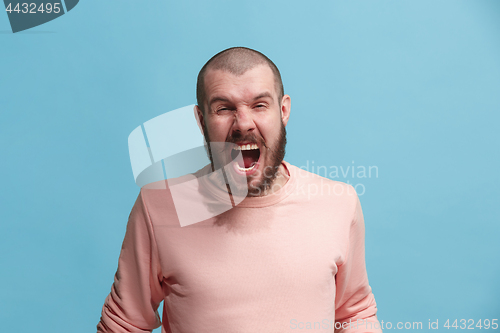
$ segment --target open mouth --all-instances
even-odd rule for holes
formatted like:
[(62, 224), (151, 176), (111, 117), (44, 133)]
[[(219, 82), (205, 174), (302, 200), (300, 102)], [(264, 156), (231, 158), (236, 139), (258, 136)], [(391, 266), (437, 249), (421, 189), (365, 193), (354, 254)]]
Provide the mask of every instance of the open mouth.
[(250, 143), (248, 144), (244, 144), (242, 145), (238, 144), (231, 152), (231, 157), (234, 161), (240, 151), (242, 155), (242, 159), (237, 159), (234, 163), (237, 170), (243, 173), (248, 173), (255, 169), (258, 163), (260, 156), (260, 150), (257, 144)]

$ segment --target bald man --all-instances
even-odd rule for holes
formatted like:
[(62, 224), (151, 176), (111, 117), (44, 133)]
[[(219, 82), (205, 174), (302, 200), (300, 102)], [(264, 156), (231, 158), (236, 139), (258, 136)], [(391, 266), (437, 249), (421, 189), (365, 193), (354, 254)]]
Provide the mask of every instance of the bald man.
[[(274, 63), (261, 53), (248, 48), (238, 47), (225, 50), (212, 57), (203, 67), (198, 75), (196, 117), (207, 144), (207, 150), (211, 163), (193, 174), (210, 200), (223, 201), (243, 188), (246, 194), (244, 199), (227, 211), (192, 225), (181, 227), (170, 189), (141, 189), (130, 215), (114, 282), (103, 308), (97, 332), (150, 332), (161, 325), (163, 332), (188, 333), (237, 333), (257, 332), (276, 333), (309, 330), (325, 332), (381, 332), (375, 299), (368, 281), (365, 262), (364, 221), (359, 198), (351, 185), (323, 178), (285, 162), (286, 128), (290, 115), (291, 99), (284, 92), (280, 74)], [(232, 149), (214, 149), (212, 143), (228, 143)], [(162, 321), (157, 312), (158, 306), (164, 300)], [(234, 180), (245, 179), (243, 183)]]

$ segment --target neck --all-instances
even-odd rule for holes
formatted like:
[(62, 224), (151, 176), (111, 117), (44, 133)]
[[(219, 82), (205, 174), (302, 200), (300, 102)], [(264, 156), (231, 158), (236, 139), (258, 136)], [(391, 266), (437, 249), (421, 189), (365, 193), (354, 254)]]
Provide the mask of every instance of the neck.
[[(260, 197), (264, 196), (269, 195), (278, 191), (287, 183), (288, 179), (288, 173), (284, 165), (280, 164), (276, 177), (270, 185), (263, 189), (258, 192), (259, 193), (253, 194), (248, 191), (246, 197)], [(211, 173), (208, 177), (209, 180), (220, 189), (229, 193), (232, 194), (229, 186), (227, 186), (226, 181), (220, 173)]]
[(281, 164), (278, 169), (277, 175), (276, 177), (271, 184), (262, 191), (257, 195), (253, 195), (249, 193), (248, 197), (259, 197), (269, 195), (278, 191), (286, 184), (288, 180), (287, 176), (287, 172), (283, 164)]

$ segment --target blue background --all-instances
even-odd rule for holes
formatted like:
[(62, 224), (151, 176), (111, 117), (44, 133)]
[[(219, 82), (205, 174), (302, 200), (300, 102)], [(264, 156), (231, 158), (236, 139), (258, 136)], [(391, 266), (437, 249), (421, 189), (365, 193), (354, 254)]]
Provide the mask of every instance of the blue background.
[(364, 166), (377, 166), (378, 178), (341, 177), (335, 180), (364, 185), (365, 193), (360, 196), (366, 224), (366, 254), (369, 279), (379, 307), (378, 319), (394, 323), (420, 321), (425, 326), (439, 318), (440, 331), (446, 319), (500, 319), (499, 165), (500, 55), (500, 2), (495, 0), (385, 1), (212, 1), (108, 1), (88, 0), (80, 2), (70, 13), (38, 27), (12, 35), (6, 14), (0, 14), (1, 214), (0, 237), (0, 320), (3, 332), (94, 332), (105, 297), (110, 291), (128, 216), (140, 189), (134, 184), (126, 140), (133, 128), (164, 112), (195, 103), (195, 84), (198, 71), (212, 55), (231, 46), (247, 46), (263, 52), (280, 67), (286, 92), (292, 97), (286, 160), (298, 166)]

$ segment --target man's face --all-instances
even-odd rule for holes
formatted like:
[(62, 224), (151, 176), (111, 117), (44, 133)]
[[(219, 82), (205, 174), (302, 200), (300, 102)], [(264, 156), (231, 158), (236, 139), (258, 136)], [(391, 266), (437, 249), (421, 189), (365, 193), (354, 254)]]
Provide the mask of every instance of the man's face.
[[(290, 98), (287, 94), (279, 101), (278, 97), (273, 72), (267, 65), (259, 65), (238, 76), (222, 70), (208, 70), (205, 77), (205, 86), (207, 99), (205, 103), (205, 114), (198, 108), (196, 109), (206, 138), (208, 142), (230, 142), (236, 144), (236, 148), (241, 151), (243, 158), (243, 163), (232, 162), (233, 171), (238, 174), (246, 176), (249, 195), (261, 195), (270, 185), (274, 179), (283, 158), (286, 141), (285, 127), (289, 118), (290, 106)], [(230, 152), (218, 152), (236, 156), (238, 151), (234, 150)], [(216, 153), (212, 152), (213, 158), (217, 158)]]

